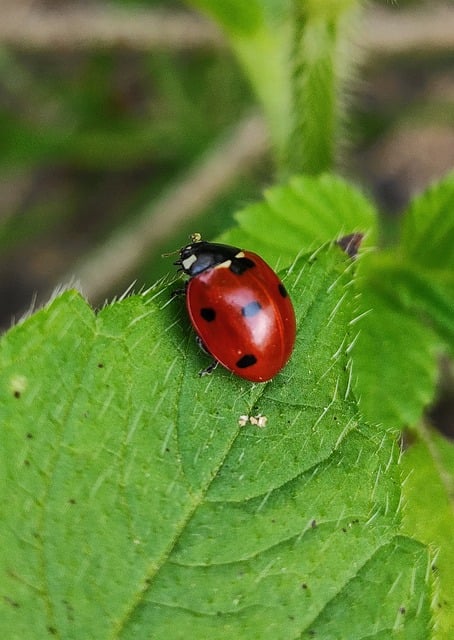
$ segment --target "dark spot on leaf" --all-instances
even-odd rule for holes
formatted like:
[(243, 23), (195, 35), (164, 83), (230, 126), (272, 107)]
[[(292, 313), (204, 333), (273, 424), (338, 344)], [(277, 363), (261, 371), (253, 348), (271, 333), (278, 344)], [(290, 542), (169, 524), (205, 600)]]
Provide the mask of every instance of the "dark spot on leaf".
[(200, 314), (203, 319), (208, 322), (212, 322), (215, 320), (216, 316), (216, 311), (212, 308), (208, 307), (206, 307), (200, 309)]
[(410, 430), (406, 429), (404, 430), (403, 430), (400, 436), (400, 448), (402, 452), (405, 451), (415, 444), (416, 440), (415, 436)]
[(17, 399), (21, 397), (21, 395), (20, 391), (16, 390), (15, 390), (13, 394), (16, 399), (17, 397)]
[(29, 433), (26, 434), (27, 439), (33, 439), (33, 434)]
[(230, 269), (234, 274), (238, 275), (242, 275), (246, 271), (251, 268), (255, 266), (255, 263), (250, 259), (246, 257), (238, 258), (234, 257), (231, 261)]
[(316, 528), (317, 524), (317, 523), (315, 519), (311, 521), (311, 526), (312, 528)]
[(67, 501), (71, 504), (76, 504), (76, 500), (73, 498), (71, 498)]
[(48, 628), (48, 632), (52, 635), (56, 635), (57, 633), (57, 629), (55, 627), (49, 626)]
[(65, 606), (68, 620), (73, 621), (74, 619), (74, 609), (70, 602), (66, 601), (68, 600), (64, 600), (62, 601)]
[(342, 237), (336, 243), (349, 257), (354, 258), (357, 256), (364, 234), (360, 233), (353, 233)]
[(102, 363), (98, 363), (98, 368), (103, 368), (104, 366), (104, 364)]
[(246, 305), (241, 309), (241, 313), (243, 316), (247, 318), (255, 316), (262, 308), (262, 307), (258, 301), (252, 301)]
[(23, 463), (25, 466), (30, 466), (30, 463), (28, 459), (25, 459)]
[(304, 583), (301, 585), (302, 589), (306, 590), (308, 589), (308, 585), (305, 583)]
[(4, 595), (3, 598), (6, 603), (12, 607), (17, 608), (21, 607), (19, 603), (8, 596)]
[(252, 354), (247, 354), (243, 356), (236, 362), (236, 367), (243, 369), (243, 368), (247, 368), (257, 363), (257, 358)]
[(406, 612), (406, 608), (402, 606), (399, 609), (399, 611), (403, 616)]

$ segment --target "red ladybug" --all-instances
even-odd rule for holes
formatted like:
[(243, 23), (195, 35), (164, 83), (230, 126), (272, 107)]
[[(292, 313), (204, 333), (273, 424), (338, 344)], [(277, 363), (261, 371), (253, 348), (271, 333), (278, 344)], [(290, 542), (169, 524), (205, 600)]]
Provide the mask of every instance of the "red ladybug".
[(209, 373), (218, 362), (226, 368), (242, 378), (255, 382), (269, 381), (285, 366), (292, 352), (295, 340), (296, 327), (294, 310), (286, 289), (277, 275), (258, 254), (227, 245), (202, 241), (196, 233), (192, 238), (192, 242), (180, 250), (180, 259), (175, 263), (189, 278), (186, 288), (186, 304), (190, 319), (203, 347), (217, 362), (201, 373)]

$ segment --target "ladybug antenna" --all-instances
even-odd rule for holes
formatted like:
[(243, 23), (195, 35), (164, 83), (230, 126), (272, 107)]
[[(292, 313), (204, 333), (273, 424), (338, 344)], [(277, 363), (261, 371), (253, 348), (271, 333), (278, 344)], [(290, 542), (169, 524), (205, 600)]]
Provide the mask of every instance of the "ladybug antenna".
[[(201, 234), (198, 232), (196, 232), (190, 235), (191, 244), (192, 243), (196, 243), (201, 242), (202, 238)], [(161, 254), (161, 257), (166, 258), (180, 253), (181, 249), (178, 249), (171, 252), (168, 252)], [(180, 264), (179, 260), (173, 264)]]
[(161, 254), (161, 257), (165, 258), (174, 255), (178, 254), (180, 250), (178, 249), (171, 252), (168, 252)]

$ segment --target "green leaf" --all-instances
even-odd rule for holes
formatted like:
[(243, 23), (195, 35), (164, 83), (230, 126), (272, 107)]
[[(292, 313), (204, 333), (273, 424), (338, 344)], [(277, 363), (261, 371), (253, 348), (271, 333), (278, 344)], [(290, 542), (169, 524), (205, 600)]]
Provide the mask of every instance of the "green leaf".
[(432, 546), (436, 554), (435, 566), (433, 570), (439, 582), (434, 610), (436, 618), (434, 640), (447, 640), (451, 637), (454, 626), (454, 579), (452, 569), (454, 565), (454, 547), (452, 543), (454, 527), (454, 445), (432, 430), (422, 426), (419, 431), (420, 438), (411, 444), (404, 453), (401, 466), (406, 480), (403, 486), (405, 501), (403, 524), (405, 531)]
[(357, 396), (361, 398), (361, 408), (367, 419), (398, 427), (417, 424), (425, 407), (434, 399), (438, 369), (436, 356), (444, 349), (454, 353), (454, 175), (449, 175), (413, 201), (404, 217), (401, 243), (394, 248), (381, 254), (364, 256), (361, 262), (360, 299), (360, 314), (366, 314), (358, 325), (359, 336), (353, 353)]
[(421, 321), (421, 316), (402, 304), (402, 271), (394, 267), (394, 261), (384, 254), (361, 258), (361, 278), (359, 282), (358, 321), (353, 323), (358, 336), (352, 349), (355, 390), (360, 402), (361, 411), (367, 420), (396, 429), (415, 424), (419, 420), (423, 410), (434, 398), (438, 373), (436, 354), (441, 350), (440, 341), (429, 326)]
[(333, 175), (326, 174), (318, 177), (296, 176), (283, 186), (272, 187), (265, 192), (265, 200), (247, 207), (235, 215), (238, 226), (222, 235), (222, 241), (248, 248), (259, 252), (272, 264), (288, 265), (301, 252), (314, 250), (323, 243), (354, 232), (367, 233), (366, 244), (375, 241), (377, 215), (372, 203), (359, 191), (340, 178)]
[(401, 254), (402, 271), (400, 296), (407, 309), (424, 317), (431, 324), (450, 351), (454, 354), (454, 180), (454, 174), (449, 174), (446, 178), (435, 184), (413, 202), (404, 218)]
[(454, 276), (454, 173), (452, 173), (430, 187), (412, 202), (403, 219), (402, 238), (402, 246), (401, 250), (404, 258), (421, 269), (425, 269), (436, 272), (452, 281)]
[[(270, 384), (252, 385), (220, 369), (207, 379), (196, 375), (204, 363), (183, 316), (183, 301), (169, 300), (169, 289), (161, 285), (145, 296), (134, 296), (103, 309), (97, 316), (75, 292), (67, 292), (4, 336), (0, 344), (0, 411), (2, 520), (0, 626), (1, 637), (130, 638), (291, 638), (322, 629), (327, 639), (338, 616), (337, 637), (362, 638), (365, 633), (399, 631), (399, 638), (427, 638), (430, 625), (431, 586), (427, 574), (428, 553), (421, 544), (398, 536), (400, 493), (395, 440), (360, 422), (351, 389), (348, 326), (352, 314), (351, 263), (336, 246), (326, 247), (294, 264), (285, 282), (294, 299), (299, 328), (295, 352), (288, 366)], [(240, 415), (266, 415), (267, 427), (239, 426)]]

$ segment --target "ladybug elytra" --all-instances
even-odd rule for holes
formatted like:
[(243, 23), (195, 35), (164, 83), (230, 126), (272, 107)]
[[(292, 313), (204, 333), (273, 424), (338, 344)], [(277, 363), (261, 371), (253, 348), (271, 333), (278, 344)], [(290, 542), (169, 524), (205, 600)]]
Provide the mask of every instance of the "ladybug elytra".
[[(186, 287), (186, 304), (190, 320), (204, 349), (220, 364), (242, 378), (255, 382), (264, 382), (273, 378), (287, 363), (294, 346), (296, 331), (295, 315), (291, 301), (283, 284), (277, 275), (263, 259), (256, 254), (233, 246), (202, 241), (198, 234), (193, 234), (191, 243), (181, 249), (179, 259), (175, 263), (189, 278)], [(208, 367), (207, 372), (215, 367)]]

